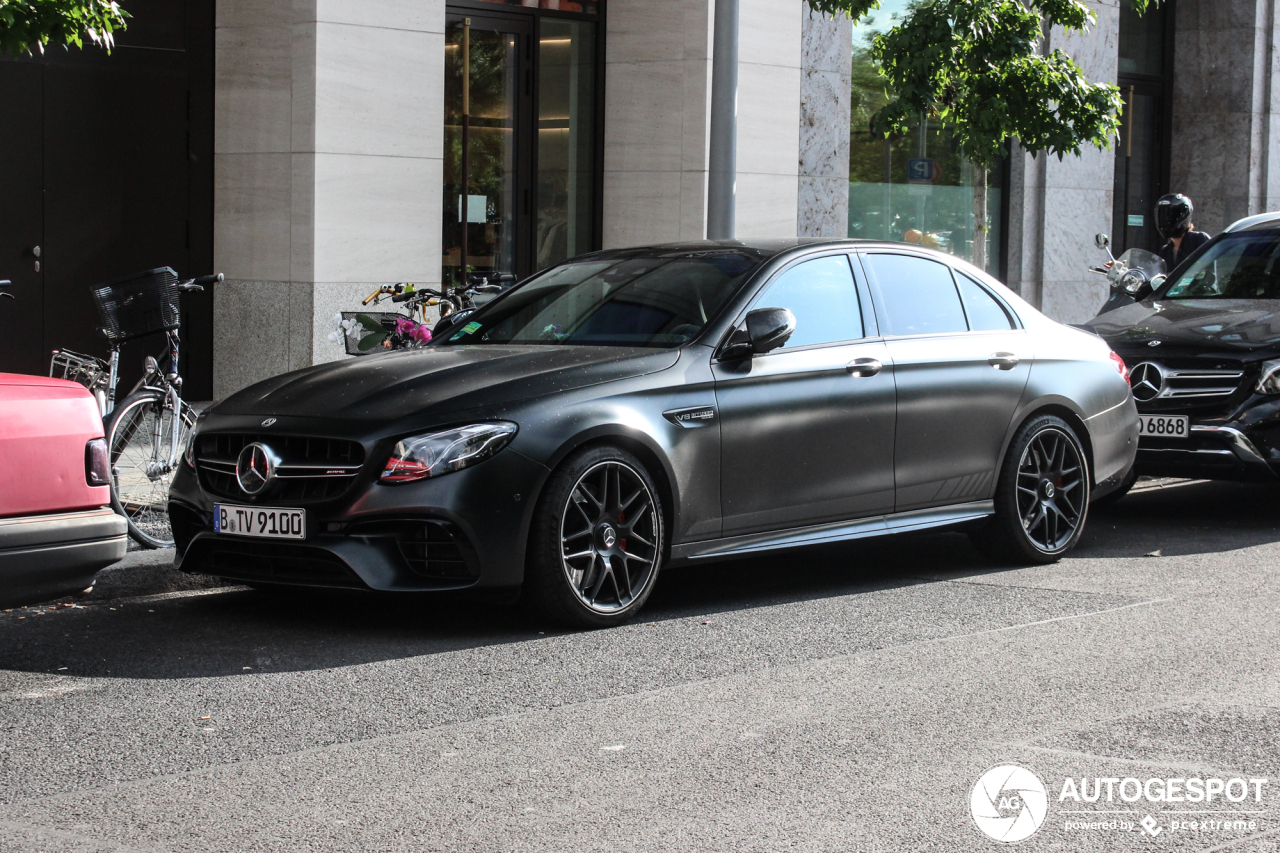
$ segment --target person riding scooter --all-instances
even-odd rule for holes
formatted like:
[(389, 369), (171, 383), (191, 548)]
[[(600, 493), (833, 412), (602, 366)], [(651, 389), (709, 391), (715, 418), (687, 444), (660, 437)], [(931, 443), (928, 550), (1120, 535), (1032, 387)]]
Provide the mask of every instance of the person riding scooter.
[(1159, 256), (1165, 260), (1168, 270), (1172, 270), (1186, 258), (1211, 239), (1210, 235), (1204, 232), (1194, 230), (1194, 206), (1190, 198), (1180, 193), (1163, 195), (1156, 204), (1155, 221), (1157, 232), (1167, 241), (1159, 251)]

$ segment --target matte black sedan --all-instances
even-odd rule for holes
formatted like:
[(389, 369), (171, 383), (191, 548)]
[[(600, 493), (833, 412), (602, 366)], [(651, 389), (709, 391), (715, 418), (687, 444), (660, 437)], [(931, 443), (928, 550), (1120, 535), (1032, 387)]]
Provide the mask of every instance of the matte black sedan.
[(780, 243), (697, 242), (593, 253), (544, 271), (454, 325), (429, 347), (311, 367), (256, 384), (204, 412), (172, 489), (170, 509), (182, 569), (263, 584), (304, 584), (390, 591), (469, 591), (525, 600), (556, 621), (583, 626), (618, 624), (643, 606), (662, 567), (924, 528), (966, 525), (978, 547), (999, 560), (1044, 563), (1063, 557), (1080, 539), (1090, 500), (1123, 482), (1136, 450), (1137, 416), (1122, 365), (1099, 337), (1049, 321), (988, 276), (949, 256), (894, 244), (791, 242)]
[(1280, 212), (1240, 220), (1197, 251), (1134, 304), (1100, 315), (1088, 324), (1128, 363), (1140, 418), (1141, 437), (1134, 475), (1273, 481), (1280, 476)]

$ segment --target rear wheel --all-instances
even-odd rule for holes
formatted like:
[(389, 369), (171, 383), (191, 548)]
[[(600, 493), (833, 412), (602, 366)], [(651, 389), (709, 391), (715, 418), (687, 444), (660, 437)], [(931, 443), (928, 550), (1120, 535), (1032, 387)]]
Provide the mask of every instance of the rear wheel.
[[(167, 510), (169, 488), (194, 421), (194, 414), (185, 402), (180, 401), (180, 412), (175, 413), (165, 406), (165, 394), (158, 392), (144, 391), (128, 397), (114, 410), (105, 426), (111, 465), (111, 501), (113, 509), (126, 518), (130, 536), (146, 548), (173, 547), (174, 541)], [(178, 433), (177, 452), (171, 457), (171, 439), (176, 429)]]
[(1024, 424), (1015, 436), (1007, 454), (996, 489), (995, 513), (986, 526), (969, 534), (974, 545), (987, 556), (1001, 563), (1031, 563), (1046, 564), (1056, 562), (1076, 545), (1083, 531), (1089, 503), (1090, 483), (1084, 450), (1074, 430), (1061, 418), (1051, 415), (1041, 415)]
[(571, 456), (552, 474), (535, 513), (525, 581), (525, 598), (538, 615), (569, 626), (588, 628), (609, 627), (627, 621), (644, 605), (656, 582), (665, 546), (662, 509), (656, 485), (642, 464), (632, 455), (615, 447), (595, 447)]

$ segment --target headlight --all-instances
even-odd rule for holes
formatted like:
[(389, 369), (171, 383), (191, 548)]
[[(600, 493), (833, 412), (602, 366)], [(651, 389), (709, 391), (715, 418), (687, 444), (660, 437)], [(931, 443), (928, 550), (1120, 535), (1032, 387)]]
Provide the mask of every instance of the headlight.
[(1146, 276), (1140, 270), (1130, 270), (1121, 277), (1120, 283), (1124, 290), (1130, 294), (1136, 294), (1147, 282)]
[(1263, 363), (1259, 379), (1254, 389), (1257, 393), (1269, 395), (1280, 394), (1280, 360), (1271, 360)]
[(494, 455), (513, 438), (517, 430), (517, 425), (509, 422), (495, 422), (470, 425), (446, 431), (421, 435), (403, 439), (397, 443), (380, 478), (383, 483), (404, 483), (442, 475), (470, 466)]
[(183, 459), (189, 468), (195, 469), (195, 432), (193, 428), (188, 434), (182, 454)]

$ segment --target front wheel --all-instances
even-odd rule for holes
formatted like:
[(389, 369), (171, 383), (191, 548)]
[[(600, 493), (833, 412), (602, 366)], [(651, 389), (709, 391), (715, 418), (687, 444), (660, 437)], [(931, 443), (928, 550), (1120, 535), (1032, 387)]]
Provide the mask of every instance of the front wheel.
[[(167, 405), (163, 392), (144, 391), (127, 397), (113, 412), (105, 426), (111, 465), (111, 503), (114, 510), (126, 518), (129, 535), (142, 546), (148, 548), (173, 547), (174, 541), (167, 510), (169, 489), (194, 421), (192, 410), (184, 401), (179, 400), (180, 411), (176, 413)], [(178, 434), (177, 452), (173, 452), (172, 437), (176, 429)]]
[(664, 522), (659, 493), (645, 467), (632, 455), (615, 447), (595, 447), (573, 455), (558, 468), (548, 481), (533, 521), (525, 582), (525, 598), (538, 615), (572, 627), (595, 628), (615, 626), (631, 618), (643, 606), (655, 584), (664, 552)]
[(1024, 563), (1047, 564), (1056, 562), (1075, 546), (1083, 532), (1089, 503), (1090, 481), (1084, 450), (1074, 430), (1061, 418), (1051, 415), (1041, 415), (1024, 424), (1016, 434), (1006, 456), (997, 485), (995, 497), (995, 513), (986, 526), (970, 533), (971, 542), (985, 555), (1001, 563)]

